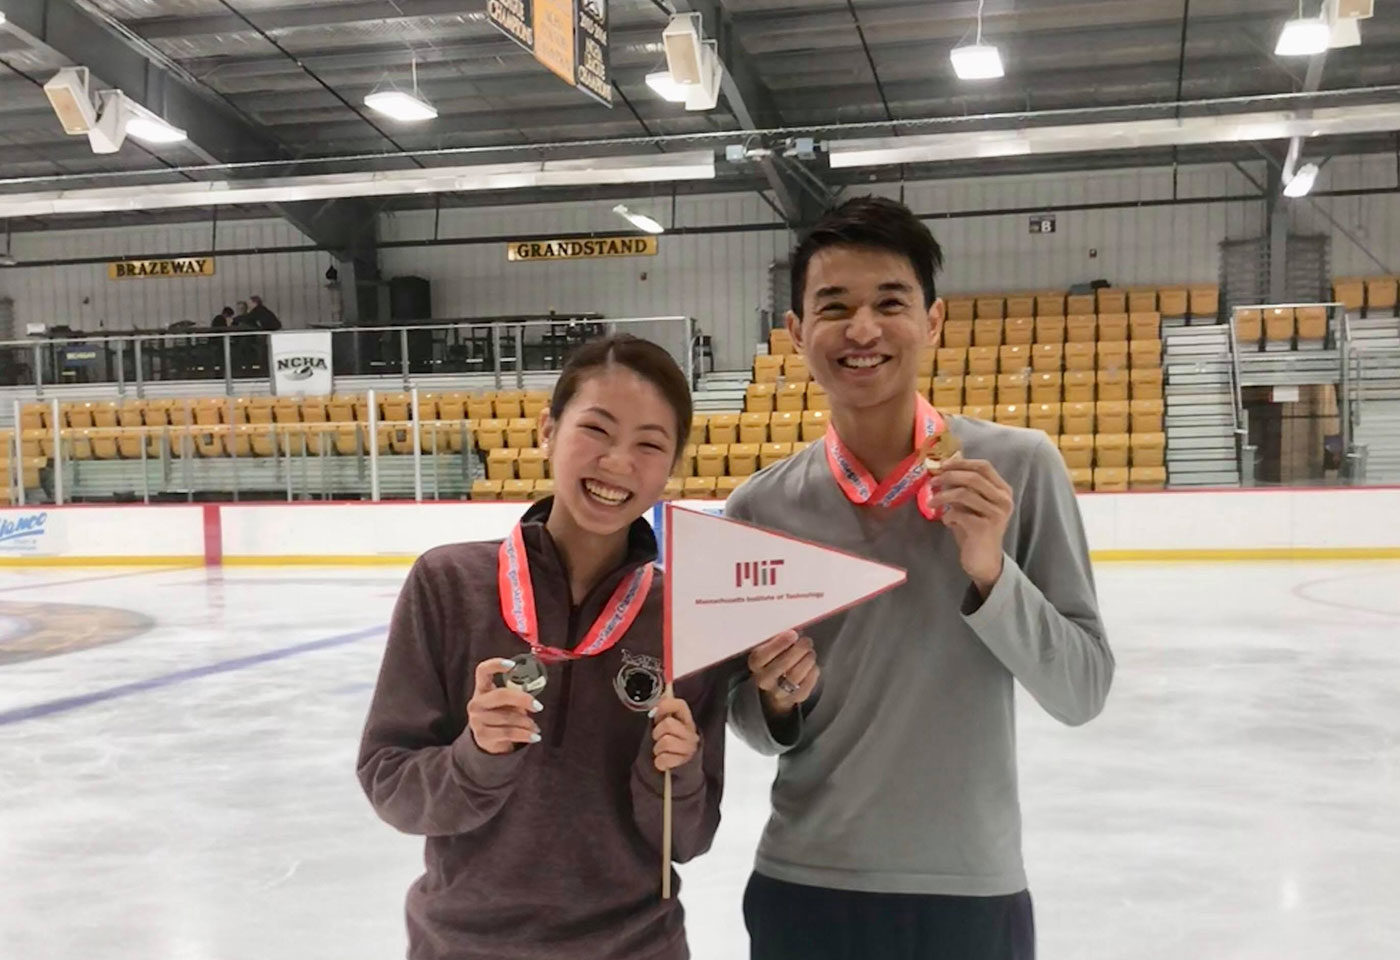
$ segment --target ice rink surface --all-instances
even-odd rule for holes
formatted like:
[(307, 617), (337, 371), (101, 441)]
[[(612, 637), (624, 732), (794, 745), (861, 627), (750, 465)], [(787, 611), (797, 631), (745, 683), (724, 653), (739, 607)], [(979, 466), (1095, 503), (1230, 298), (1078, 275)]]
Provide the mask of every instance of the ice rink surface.
[[(390, 960), (404, 956), (402, 895), (421, 867), (420, 842), (378, 822), (353, 777), (356, 747), (402, 569), (0, 570), (0, 956), (9, 960)], [(1400, 939), (1400, 563), (1099, 566), (1099, 589), (1119, 669), (1105, 715), (1080, 730), (1060, 727), (1024, 696), (1018, 705), (1026, 850), (1043, 960), (1394, 960)], [(731, 740), (723, 824), (712, 853), (682, 870), (693, 954), (701, 960), (734, 960), (748, 955), (739, 902), (766, 813), (771, 764)]]

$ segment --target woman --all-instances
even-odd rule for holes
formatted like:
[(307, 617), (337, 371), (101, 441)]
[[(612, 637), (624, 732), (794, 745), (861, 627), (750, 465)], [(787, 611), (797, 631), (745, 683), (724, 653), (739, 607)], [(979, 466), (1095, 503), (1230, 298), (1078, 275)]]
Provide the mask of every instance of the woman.
[(659, 896), (663, 771), (673, 773), (673, 856), (683, 862), (707, 850), (719, 821), (725, 700), (714, 673), (680, 682), (673, 698), (665, 698), (662, 676), (662, 591), (654, 536), (643, 516), (660, 497), (690, 429), (691, 402), (685, 377), (662, 347), (630, 336), (617, 336), (581, 346), (562, 372), (540, 432), (553, 467), (556, 496), (532, 506), (505, 541), (454, 544), (429, 551), (415, 564), (400, 595), (360, 752), (357, 772), (380, 817), (404, 832), (427, 836), (427, 871), (409, 892), (407, 908), (410, 960), (505, 960), (509, 958), (677, 960), (688, 956), (681, 907)]

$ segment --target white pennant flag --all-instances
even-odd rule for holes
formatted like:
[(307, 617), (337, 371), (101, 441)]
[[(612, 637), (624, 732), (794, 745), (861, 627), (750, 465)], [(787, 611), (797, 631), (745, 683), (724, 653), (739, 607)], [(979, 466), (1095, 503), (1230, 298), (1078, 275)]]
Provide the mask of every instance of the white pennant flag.
[(665, 546), (666, 654), (668, 679), (681, 678), (744, 652), (784, 630), (799, 628), (854, 606), (906, 581), (905, 571), (829, 547), (725, 518), (668, 505), (665, 509)]

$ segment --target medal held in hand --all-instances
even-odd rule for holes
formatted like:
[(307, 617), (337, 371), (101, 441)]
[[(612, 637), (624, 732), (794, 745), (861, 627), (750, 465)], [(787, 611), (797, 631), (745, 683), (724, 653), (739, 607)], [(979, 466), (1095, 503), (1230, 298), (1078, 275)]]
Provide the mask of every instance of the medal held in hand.
[(495, 675), (496, 687), (517, 690), (537, 696), (547, 685), (547, 673), (544, 663), (532, 654), (521, 654), (511, 658), (514, 664), (510, 670)]

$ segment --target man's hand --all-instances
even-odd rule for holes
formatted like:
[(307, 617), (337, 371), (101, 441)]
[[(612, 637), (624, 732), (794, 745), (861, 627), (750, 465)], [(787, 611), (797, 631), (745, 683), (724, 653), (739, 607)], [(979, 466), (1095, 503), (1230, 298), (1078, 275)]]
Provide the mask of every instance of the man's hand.
[(1001, 576), (1004, 554), (1003, 540), (1014, 505), (1013, 490), (988, 461), (959, 458), (944, 461), (932, 481), (934, 487), (933, 506), (945, 508), (940, 521), (952, 531), (959, 550), (961, 566), (985, 600)]
[(821, 675), (811, 638), (798, 636), (795, 631), (789, 630), (775, 636), (752, 650), (748, 658), (748, 665), (762, 696), (764, 709), (770, 719), (781, 719), (789, 716), (798, 705), (806, 701), (812, 694)]

